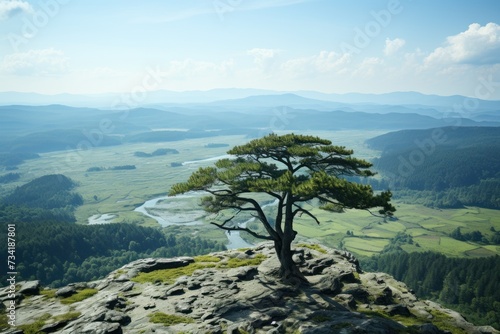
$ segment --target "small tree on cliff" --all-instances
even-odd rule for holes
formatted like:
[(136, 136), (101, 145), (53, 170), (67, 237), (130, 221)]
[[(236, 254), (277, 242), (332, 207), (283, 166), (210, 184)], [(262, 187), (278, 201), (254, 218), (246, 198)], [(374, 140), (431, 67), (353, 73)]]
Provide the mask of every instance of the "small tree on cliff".
[[(277, 256), (280, 262), (280, 275), (284, 280), (296, 279), (305, 280), (293, 260), (291, 245), (296, 235), (293, 226), (294, 218), (300, 215), (306, 215), (318, 224), (320, 223), (316, 216), (303, 205), (314, 200), (325, 210), (340, 212), (347, 208), (370, 210), (372, 208), (379, 208), (379, 214), (390, 215), (396, 210), (390, 203), (391, 193), (387, 191), (375, 195), (370, 186), (352, 183), (341, 176), (373, 176), (369, 162), (351, 157), (354, 151), (338, 146), (331, 145), (331, 141), (312, 136), (290, 134), (280, 135), (272, 134), (229, 150), (227, 154), (234, 155), (234, 159), (222, 159), (216, 162), (214, 167), (200, 168), (191, 175), (187, 182), (175, 184), (170, 191), (171, 196), (191, 191), (204, 191), (210, 194), (202, 199), (202, 204), (206, 211), (214, 213), (230, 211), (230, 218), (214, 224), (220, 228), (230, 231), (245, 231), (258, 238), (273, 241)], [(263, 225), (267, 234), (260, 234), (246, 227), (236, 225), (233, 220), (239, 213), (249, 213)], [(253, 194), (262, 193), (278, 202), (275, 212), (270, 218)]]

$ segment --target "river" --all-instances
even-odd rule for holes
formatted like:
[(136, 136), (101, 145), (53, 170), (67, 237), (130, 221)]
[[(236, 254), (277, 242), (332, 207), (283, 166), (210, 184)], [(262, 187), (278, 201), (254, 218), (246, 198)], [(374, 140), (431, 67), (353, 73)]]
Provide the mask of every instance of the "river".
[[(178, 195), (174, 197), (164, 196), (152, 199), (147, 201), (142, 205), (138, 207), (134, 210), (156, 220), (163, 227), (175, 225), (187, 226), (192, 225), (198, 225), (203, 224), (203, 218), (200, 214), (200, 210), (193, 210), (194, 214), (187, 212), (181, 215), (177, 213), (168, 214), (168, 210), (162, 209), (166, 214), (161, 216), (152, 214), (150, 213), (151, 209), (158, 207), (158, 202), (162, 200), (162, 205), (166, 204), (170, 201), (179, 200), (177, 199), (198, 197), (203, 194), (201, 193), (194, 193), (182, 195)], [(253, 247), (253, 245), (245, 241), (241, 236), (239, 231), (225, 231), (229, 242), (226, 246), (227, 249), (233, 249)], [(246, 223), (251, 221), (253, 218), (241, 225), (242, 227), (246, 226)]]

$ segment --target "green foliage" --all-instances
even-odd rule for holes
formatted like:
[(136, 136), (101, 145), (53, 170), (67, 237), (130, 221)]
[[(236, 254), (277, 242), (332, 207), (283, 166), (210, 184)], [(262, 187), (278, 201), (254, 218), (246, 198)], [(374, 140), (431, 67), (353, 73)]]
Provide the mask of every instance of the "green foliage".
[(477, 325), (490, 325), (500, 329), (500, 315), (496, 311), (500, 305), (500, 256), (473, 259), (457, 258), (448, 258), (440, 254), (429, 252), (417, 253), (391, 252), (374, 257), (368, 266), (363, 266), (366, 270), (381, 271), (389, 273), (397, 279), (402, 281), (415, 290), (417, 296), (436, 300), (455, 310), (467, 315), (468, 319)]
[(10, 173), (0, 176), (0, 184), (3, 184), (11, 182), (16, 181), (20, 178), (20, 174), (18, 173)]
[[(491, 153), (499, 151), (500, 147), (500, 128), (476, 127), (472, 128), (464, 127), (458, 128), (445, 128), (426, 130), (410, 130), (395, 132), (380, 136), (366, 141), (371, 147), (383, 150), (382, 156), (373, 162), (383, 174), (391, 180), (391, 188), (395, 189), (395, 197), (416, 203), (443, 208), (458, 208), (466, 205), (500, 209), (500, 200), (497, 195), (500, 188), (500, 155)], [(411, 156), (415, 162), (418, 154), (418, 163), (410, 164)]]
[(39, 334), (41, 329), (46, 323), (46, 321), (52, 317), (50, 314), (46, 313), (38, 318), (35, 322), (28, 324), (17, 326), (17, 328), (23, 331), (23, 334)]
[(99, 291), (96, 289), (84, 289), (79, 291), (75, 294), (71, 296), (62, 299), (59, 301), (63, 304), (71, 304), (82, 301), (95, 295)]
[[(17, 329), (22, 330), (24, 334), (37, 334), (44, 333), (40, 331), (45, 324), (54, 322), (65, 321), (70, 321), (77, 318), (82, 314), (79, 312), (69, 312), (64, 314), (53, 316), (51, 314), (47, 313), (41, 316), (32, 323), (17, 326)], [(0, 323), (0, 329), (4, 326)]]
[(235, 258), (231, 258), (226, 262), (228, 263), (222, 263), (217, 266), (220, 268), (235, 268), (245, 266), (256, 266), (260, 264), (265, 260), (268, 258), (264, 255), (262, 254), (258, 254), (251, 258), (245, 259)]
[(325, 254), (327, 253), (327, 251), (319, 245), (315, 244), (311, 244), (301, 243), (302, 244), (297, 244), (297, 248), (298, 247), (308, 248), (319, 252)]
[[(214, 167), (201, 167), (190, 176), (187, 182), (172, 185), (169, 194), (171, 196), (191, 191), (204, 191), (210, 193), (200, 201), (206, 212), (228, 214), (228, 218), (220, 222), (213, 222), (217, 227), (230, 231), (244, 231), (255, 238), (273, 240), (277, 248), (277, 254), (281, 264), (280, 273), (281, 277), (292, 276), (302, 281), (306, 280), (292, 260), (291, 244), (297, 233), (293, 228), (294, 219), (303, 214), (319, 224), (317, 216), (304, 207), (314, 200), (319, 201), (320, 208), (330, 211), (341, 212), (345, 209), (366, 209), (379, 208), (379, 214), (390, 215), (396, 210), (390, 203), (391, 193), (388, 191), (375, 194), (370, 186), (347, 181), (344, 176), (370, 176), (374, 175), (368, 168), (372, 166), (369, 162), (352, 157), (353, 151), (341, 146), (334, 146), (330, 141), (313, 136), (289, 134), (281, 135), (271, 134), (262, 138), (253, 140), (246, 144), (232, 148), (227, 153), (236, 157), (233, 159), (222, 159), (216, 162)], [(263, 232), (238, 225), (237, 220), (243, 217), (254, 218), (262, 224)], [(277, 203), (276, 208), (272, 213), (265, 213), (263, 206), (256, 198), (257, 194)]]
[(166, 326), (170, 326), (183, 323), (189, 324), (190, 323), (194, 323), (194, 319), (190, 318), (191, 317), (180, 316), (171, 314), (167, 314), (160, 312), (155, 312), (155, 313), (148, 315), (151, 321), (149, 322), (162, 324)]
[[(79, 143), (88, 142), (88, 140), (83, 131), (76, 129), (69, 129), (67, 130), (52, 130), (43, 132), (33, 133), (23, 136), (15, 138), (11, 141), (9, 141), (6, 149), (15, 152), (38, 153), (65, 150), (69, 147), (76, 148)], [(99, 142), (99, 146), (112, 146), (121, 144), (121, 141), (115, 137), (104, 135)]]
[(140, 273), (135, 277), (130, 280), (140, 283), (153, 282), (160, 282), (170, 284), (174, 283), (176, 279), (182, 276), (188, 276), (192, 275), (194, 271), (207, 268), (211, 268), (215, 267), (215, 263), (191, 263), (186, 266), (177, 268), (167, 269), (158, 270), (146, 273)]
[(165, 148), (160, 148), (151, 153), (147, 153), (139, 151), (135, 152), (134, 155), (134, 156), (139, 157), (150, 158), (148, 157), (163, 156), (169, 154), (176, 154), (180, 153), (175, 149)]
[(195, 259), (195, 262), (220, 262), (221, 260), (222, 259), (216, 256), (208, 255), (199, 255), (201, 256), (197, 256), (193, 259)]
[(11, 326), (9, 324), (9, 319), (7, 315), (5, 314), (0, 314), (0, 330), (6, 330), (10, 328)]
[(49, 299), (56, 298), (56, 293), (57, 289), (44, 289), (40, 291), (40, 295), (42, 295)]
[(55, 322), (64, 321), (68, 321), (73, 320), (77, 318), (81, 315), (81, 312), (69, 312), (67, 313), (55, 316), (52, 317), (52, 318)]
[[(75, 282), (95, 280), (101, 278), (110, 272), (132, 261), (146, 257), (168, 257), (198, 255), (223, 250), (224, 246), (220, 243), (196, 237), (179, 236), (174, 233), (163, 233), (160, 229), (143, 227), (132, 224), (81, 225), (64, 223), (34, 222), (34, 223), (16, 223), (16, 242), (23, 245), (16, 254), (20, 280), (39, 279), (44, 286), (60, 286)], [(7, 243), (0, 243), (0, 252), (7, 253)], [(3, 226), (0, 235), (5, 235), (7, 228)], [(2, 276), (1, 282), (5, 282), (6, 277)]]
[(433, 317), (432, 319), (432, 323), (440, 329), (446, 331), (447, 331), (453, 334), (466, 334), (468, 333), (464, 330), (453, 325), (450, 321), (452, 318), (448, 315), (444, 313), (440, 312), (436, 310), (431, 310), (430, 312)]
[(170, 284), (174, 283), (176, 279), (182, 276), (190, 276), (197, 270), (208, 268), (218, 268), (222, 269), (231, 268), (235, 268), (245, 266), (256, 266), (263, 262), (267, 257), (262, 254), (258, 254), (251, 258), (245, 259), (231, 258), (225, 262), (219, 262), (222, 260), (217, 257), (208, 255), (195, 257), (195, 262), (183, 267), (168, 269), (158, 270), (147, 273), (141, 273), (131, 280), (139, 283), (154, 282), (160, 282)]
[(118, 166), (114, 166), (109, 168), (109, 170), (132, 170), (136, 169), (136, 166), (134, 165), (122, 165)]
[(15, 166), (22, 164), (25, 160), (34, 159), (41, 157), (38, 154), (26, 152), (22, 152), (16, 151), (17, 152), (0, 153), (0, 166), (2, 165), (7, 167), (10, 168), (15, 168)]
[(78, 194), (70, 192), (75, 187), (75, 183), (72, 180), (65, 176), (60, 174), (54, 174), (52, 175), (46, 175), (31, 181), (23, 186), (16, 188), (14, 192), (2, 200), (3, 203), (7, 205), (13, 205), (24, 206), (32, 208), (37, 208), (50, 209), (63, 208), (67, 206), (72, 206), (74, 207), (83, 204), (83, 198)]

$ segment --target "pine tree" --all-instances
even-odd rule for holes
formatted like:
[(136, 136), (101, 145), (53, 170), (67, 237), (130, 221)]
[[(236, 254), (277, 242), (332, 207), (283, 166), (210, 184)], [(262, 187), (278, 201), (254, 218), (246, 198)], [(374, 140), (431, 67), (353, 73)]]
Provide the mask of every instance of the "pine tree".
[[(280, 275), (284, 280), (297, 281), (306, 281), (292, 259), (293, 252), (290, 246), (298, 233), (293, 229), (294, 218), (303, 214), (319, 224), (319, 219), (304, 206), (314, 200), (318, 200), (322, 209), (340, 213), (347, 208), (370, 210), (379, 207), (379, 214), (390, 215), (396, 210), (390, 203), (391, 193), (388, 191), (375, 195), (371, 186), (348, 181), (345, 177), (358, 176), (366, 177), (375, 175), (367, 168), (372, 167), (369, 162), (352, 157), (353, 151), (340, 146), (333, 146), (331, 141), (312, 136), (290, 134), (282, 135), (271, 134), (234, 148), (227, 152), (235, 158), (216, 161), (215, 167), (200, 168), (191, 175), (187, 182), (176, 184), (171, 189), (169, 195), (175, 195), (191, 191), (204, 191), (210, 194), (201, 200), (205, 210), (214, 213), (229, 213), (229, 217), (220, 222), (213, 222), (217, 227), (230, 231), (245, 231), (257, 238), (273, 241), (280, 264)], [(238, 226), (234, 218), (247, 212), (262, 224), (267, 234), (260, 234), (244, 226)], [(254, 195), (261, 194), (278, 203), (273, 214), (266, 214), (262, 206)]]

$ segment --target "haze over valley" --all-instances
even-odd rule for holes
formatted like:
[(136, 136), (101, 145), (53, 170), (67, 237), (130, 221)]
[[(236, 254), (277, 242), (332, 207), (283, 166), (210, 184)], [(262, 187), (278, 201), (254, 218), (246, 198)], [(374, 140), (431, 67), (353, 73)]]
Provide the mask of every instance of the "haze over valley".
[[(0, 237), (9, 242), (0, 244), (0, 253), (7, 258), (11, 269), (1, 271), (0, 331), (28, 333), (82, 331), (83, 322), (108, 328), (106, 333), (132, 333), (145, 322), (148, 329), (188, 330), (166, 322), (158, 295), (138, 308), (150, 289), (178, 288), (190, 295), (182, 312), (176, 303), (175, 315), (187, 324), (196, 320), (224, 331), (236, 322), (196, 309), (191, 280), (198, 275), (205, 285), (213, 270), (236, 270), (234, 284), (276, 274), (286, 287), (331, 300), (361, 317), (407, 332), (423, 333), (431, 325), (440, 333), (496, 333), (500, 328), (500, 129), (500, 26), (497, 2), (485, 0), (474, 3), (447, 0), (441, 2), (377, 1), (355, 5), (337, 1), (315, 0), (176, 2), (153, 1), (140, 6), (129, 1), (72, 3), (59, 0), (0, 0)], [(89, 319), (78, 302), (115, 288), (114, 284), (130, 284), (130, 290), (119, 290), (119, 298), (133, 298), (138, 304), (118, 310), (131, 316), (118, 321)], [(270, 318), (233, 332), (309, 333), (299, 320), (285, 326), (287, 316), (273, 309)], [(378, 283), (402, 281), (409, 287), (392, 290), (405, 295), (393, 314), (396, 295), (373, 297), (367, 286), (371, 271), (394, 276)], [(358, 320), (330, 323), (333, 304), (319, 302), (310, 321), (329, 328), (357, 330)], [(63, 305), (64, 314), (53, 308), (31, 320), (23, 314), (47, 301)], [(330, 277), (338, 257), (349, 263), (349, 276)], [(277, 251), (288, 237), (292, 248), (276, 252), (276, 262), (263, 262), (274, 250), (270, 244), (258, 246), (265, 238)], [(403, 303), (416, 297), (433, 301), (425, 312)], [(24, 285), (36, 284), (33, 298), (23, 289)], [(145, 289), (131, 297), (133, 284)], [(466, 317), (445, 312), (444, 307), (455, 310)], [(266, 267), (279, 262), (277, 271)], [(167, 268), (171, 261), (180, 268)]]

